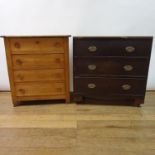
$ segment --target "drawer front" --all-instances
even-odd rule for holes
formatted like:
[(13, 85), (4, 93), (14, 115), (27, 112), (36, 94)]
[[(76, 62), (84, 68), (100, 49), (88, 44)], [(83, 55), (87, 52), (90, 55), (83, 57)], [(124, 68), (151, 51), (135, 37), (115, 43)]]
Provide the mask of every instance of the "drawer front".
[(74, 56), (144, 56), (149, 57), (151, 50), (152, 43), (152, 39), (100, 39), (102, 38), (98, 39), (88, 38), (86, 39), (74, 39)]
[(145, 91), (146, 81), (145, 79), (132, 79), (114, 78), (78, 78), (74, 78), (74, 89), (75, 93), (77, 93), (94, 97), (100, 97), (110, 95), (144, 95)]
[(78, 58), (78, 57), (74, 59), (74, 75), (77, 76), (105, 76), (105, 75), (109, 76), (113, 75), (122, 76), (147, 76), (148, 66), (149, 60), (147, 59), (141, 58), (143, 59), (137, 58), (102, 58), (84, 58), (86, 57)]
[(60, 83), (46, 82), (36, 82), (34, 83), (30, 82), (28, 83), (16, 83), (16, 96), (39, 96), (48, 95), (46, 96), (51, 95), (56, 95), (65, 94), (65, 85), (64, 83)]
[(64, 76), (64, 69), (45, 69), (43, 70), (18, 70), (14, 71), (14, 76), (15, 82), (25, 82), (40, 81), (50, 81), (55, 80), (59, 81), (60, 80), (64, 81), (65, 77)]
[(39, 38), (12, 38), (10, 39), (10, 43), (11, 49), (13, 54), (18, 54), (33, 53), (37, 53), (41, 52), (46, 53), (44, 52), (53, 53), (64, 53), (64, 38), (41, 38), (37, 37)]
[(13, 68), (16, 69), (38, 69), (53, 68), (51, 69), (56, 68), (64, 68), (64, 55), (62, 54), (46, 54), (44, 55), (15, 55), (11, 56), (13, 57)]

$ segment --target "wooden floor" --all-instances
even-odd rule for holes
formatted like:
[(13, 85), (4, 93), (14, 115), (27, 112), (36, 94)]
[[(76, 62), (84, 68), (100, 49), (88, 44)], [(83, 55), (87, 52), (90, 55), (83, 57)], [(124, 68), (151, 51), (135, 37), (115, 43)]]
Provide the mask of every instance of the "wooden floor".
[(0, 155), (155, 155), (155, 91), (147, 93), (145, 104), (141, 107), (123, 106), (87, 105), (65, 104), (50, 104), (50, 100), (45, 103), (47, 104), (28, 105), (13, 107), (11, 101), (10, 93), (0, 93)]

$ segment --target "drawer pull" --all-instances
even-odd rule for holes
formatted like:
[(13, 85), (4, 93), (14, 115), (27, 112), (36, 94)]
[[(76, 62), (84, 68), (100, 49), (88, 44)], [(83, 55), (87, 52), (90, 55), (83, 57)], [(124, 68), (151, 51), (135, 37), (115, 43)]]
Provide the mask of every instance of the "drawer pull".
[(93, 83), (89, 83), (88, 86), (88, 88), (92, 89), (96, 87), (97, 86)]
[(93, 45), (91, 46), (89, 46), (88, 49), (90, 52), (96, 52), (97, 51), (97, 47)]
[(54, 46), (57, 48), (58, 48), (62, 45), (58, 42), (55, 42)]
[(90, 64), (92, 65), (88, 65), (88, 69), (91, 70), (95, 70), (96, 69), (96, 65)]
[(24, 78), (25, 77), (19, 74), (17, 76), (18, 79), (23, 80)]
[(19, 59), (17, 59), (16, 62), (16, 64), (21, 65), (22, 65), (23, 62)]
[(57, 93), (58, 92), (62, 92), (62, 88), (56, 88)]
[(128, 47), (125, 47), (126, 52), (131, 53), (135, 51), (135, 47), (131, 46), (126, 46)]
[(123, 84), (125, 85), (122, 85), (122, 89), (125, 90), (130, 90), (131, 89), (131, 85), (127, 84)]
[(38, 40), (34, 43), (39, 44), (40, 42)]
[(133, 70), (133, 66), (131, 65), (124, 65), (123, 68), (125, 71), (132, 71)]
[(17, 48), (20, 48), (20, 44), (17, 42), (13, 45)]
[(25, 90), (23, 89), (19, 89), (19, 92), (23, 94), (25, 94)]
[(55, 63), (61, 63), (61, 62), (60, 58), (55, 58)]
[[(56, 73), (54, 76), (57, 78), (60, 78), (61, 76), (61, 74), (60, 73)], [(52, 74), (52, 76), (53, 76), (53, 75)]]

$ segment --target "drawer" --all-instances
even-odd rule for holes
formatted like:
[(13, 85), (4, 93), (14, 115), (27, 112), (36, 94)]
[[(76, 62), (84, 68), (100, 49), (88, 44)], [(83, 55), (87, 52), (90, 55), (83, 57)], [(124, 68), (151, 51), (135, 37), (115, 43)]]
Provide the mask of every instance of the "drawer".
[(58, 68), (64, 68), (64, 54), (46, 54), (42, 55), (14, 55), (12, 56), (13, 62), (13, 68), (16, 69), (46, 69), (51, 68), (49, 69)]
[(77, 93), (93, 97), (103, 97), (109, 95), (144, 95), (145, 91), (146, 81), (146, 79), (139, 79), (133, 78), (135, 79), (130, 78), (126, 79), (120, 78), (74, 78), (74, 89), (75, 93)]
[(11, 50), (13, 54), (26, 54), (26, 53), (30, 54), (43, 52), (44, 53), (64, 53), (64, 38), (42, 38), (36, 37), (34, 38), (11, 38), (10, 41)]
[(64, 76), (64, 69), (46, 69), (42, 70), (18, 70), (14, 71), (14, 76), (15, 82), (25, 82), (40, 81), (50, 81), (55, 80), (60, 81), (64, 81), (65, 77)]
[(100, 57), (96, 58), (97, 57), (92, 58), (82, 57), (82, 58), (77, 57), (75, 58), (74, 59), (74, 75), (77, 76), (115, 76), (113, 75), (120, 76), (147, 76), (148, 67), (149, 63), (149, 59), (141, 58), (125, 58), (127, 57), (119, 58), (115, 58), (117, 57), (111, 58)]
[(35, 96), (52, 95), (56, 95), (65, 94), (65, 84), (63, 83), (58, 83), (54, 82), (56, 83), (50, 82), (29, 82), (27, 83), (16, 83), (15, 87), (16, 89), (16, 96)]
[(74, 56), (142, 56), (149, 57), (151, 50), (152, 43), (152, 39), (151, 37), (149, 38), (144, 38), (146, 39), (140, 38), (141, 39), (133, 38), (126, 38), (128, 39), (120, 38), (74, 38), (74, 43), (73, 41), (74, 48), (73, 46), (74, 52)]

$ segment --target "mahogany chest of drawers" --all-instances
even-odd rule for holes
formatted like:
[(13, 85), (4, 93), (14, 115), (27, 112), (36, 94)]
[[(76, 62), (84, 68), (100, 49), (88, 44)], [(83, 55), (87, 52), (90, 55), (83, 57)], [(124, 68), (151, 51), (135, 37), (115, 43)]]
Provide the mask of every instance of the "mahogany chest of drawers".
[(147, 80), (149, 64), (151, 52), (153, 37), (73, 37), (73, 59), (74, 89), (74, 93), (73, 97), (74, 101), (84, 103), (96, 103), (129, 104), (133, 104), (138, 106), (144, 102)]
[(13, 103), (14, 105), (18, 105), (18, 101), (37, 100), (62, 99), (63, 99), (67, 102), (71, 101), (70, 100), (69, 89), (69, 69), (68, 37), (70, 36), (31, 36), (33, 37), (27, 36), (4, 36), (4, 37), (8, 67), (8, 70), (11, 88)]

